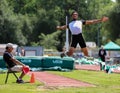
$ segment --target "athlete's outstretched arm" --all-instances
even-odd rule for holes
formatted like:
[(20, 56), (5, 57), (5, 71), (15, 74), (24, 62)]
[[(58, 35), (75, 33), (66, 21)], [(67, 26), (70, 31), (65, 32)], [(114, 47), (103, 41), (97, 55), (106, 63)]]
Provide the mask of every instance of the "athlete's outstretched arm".
[(109, 18), (104, 16), (105, 17), (103, 17), (100, 19), (87, 20), (86, 19), (86, 23), (84, 24), (88, 25), (89, 24), (93, 24), (101, 22), (105, 22), (109, 20)]
[(62, 25), (64, 26), (57, 26), (56, 28), (60, 30), (65, 30), (67, 27), (67, 25)]

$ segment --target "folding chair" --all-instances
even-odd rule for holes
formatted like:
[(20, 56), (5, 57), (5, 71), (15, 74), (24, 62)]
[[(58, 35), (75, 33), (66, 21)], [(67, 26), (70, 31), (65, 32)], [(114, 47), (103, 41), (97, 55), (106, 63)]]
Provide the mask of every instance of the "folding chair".
[(15, 74), (19, 72), (15, 71), (11, 71), (10, 67), (9, 69), (8, 67), (7, 76), (6, 74), (5, 84), (6, 84), (10, 73), (11, 75), (11, 73), (16, 77), (14, 78), (18, 79), (18, 76)]

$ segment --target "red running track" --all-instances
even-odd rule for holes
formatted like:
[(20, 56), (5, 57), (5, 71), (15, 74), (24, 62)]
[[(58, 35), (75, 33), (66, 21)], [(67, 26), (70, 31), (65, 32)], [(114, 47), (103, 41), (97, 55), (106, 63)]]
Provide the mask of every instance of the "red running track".
[(43, 72), (30, 72), (29, 75), (32, 75), (30, 74), (34, 73), (35, 79), (40, 81), (41, 82), (42, 82), (46, 85), (44, 86), (49, 86), (52, 87), (50, 86), (57, 87), (91, 87), (95, 86), (86, 82), (79, 81), (74, 79), (68, 78), (61, 76), (53, 74), (43, 71)]
[[(35, 79), (41, 81), (39, 82), (43, 82), (45, 85), (46, 86), (53, 87), (51, 86), (56, 87), (93, 87), (95, 86), (86, 82), (84, 82), (77, 80), (61, 76), (53, 74), (43, 71), (41, 72), (31, 72), (27, 74), (32, 75), (30, 74), (34, 73)], [(100, 69), (99, 65), (75, 65), (75, 69), (80, 70), (89, 70), (96, 71), (100, 71)], [(119, 71), (117, 70), (113, 71), (116, 73), (120, 73), (120, 69)]]
[(100, 66), (98, 65), (88, 65), (90, 64), (86, 65), (87, 64), (83, 65), (75, 65), (75, 69), (80, 70), (91, 70), (96, 71), (100, 71)]
[[(75, 65), (75, 69), (78, 70), (87, 70), (96, 71), (100, 71), (100, 66), (98, 65), (91, 65), (87, 64), (89, 65), (86, 64), (84, 65)], [(120, 70), (116, 69), (114, 69), (113, 73), (118, 73), (119, 75), (120, 71)]]

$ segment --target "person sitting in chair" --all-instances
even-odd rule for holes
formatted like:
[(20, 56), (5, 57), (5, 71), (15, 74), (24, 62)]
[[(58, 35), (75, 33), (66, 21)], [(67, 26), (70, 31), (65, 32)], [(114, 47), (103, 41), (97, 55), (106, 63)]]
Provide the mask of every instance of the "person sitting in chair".
[[(6, 46), (6, 49), (3, 55), (3, 58), (7, 65), (10, 70), (13, 71), (22, 72), (18, 79), (17, 81), (16, 79), (16, 83), (24, 83), (24, 81), (22, 79), (29, 70), (29, 66), (27, 66), (18, 60), (14, 58), (14, 55), (13, 57), (12, 52), (14, 48), (13, 49), (13, 44), (12, 43), (8, 43)], [(27, 69), (25, 72), (26, 67)], [(25, 68), (25, 69), (24, 70), (24, 68)]]

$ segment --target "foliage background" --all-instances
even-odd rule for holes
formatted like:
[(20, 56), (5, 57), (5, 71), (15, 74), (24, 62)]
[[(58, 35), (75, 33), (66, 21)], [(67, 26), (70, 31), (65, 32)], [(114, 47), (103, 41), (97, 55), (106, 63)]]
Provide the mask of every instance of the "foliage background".
[(84, 26), (83, 29), (83, 33), (86, 40), (87, 41), (91, 41), (96, 42), (98, 46), (104, 44), (110, 40), (114, 41), (115, 42), (120, 45), (120, 31), (119, 31), (120, 19), (120, 1), (118, 0), (116, 2), (112, 2), (111, 0), (64, 0), (45, 0), (47, 1), (41, 0), (0, 0), (0, 34), (1, 40), (0, 38), (0, 43), (6, 43), (10, 42), (15, 43), (19, 45), (26, 45), (37, 46), (39, 45), (49, 49), (49, 48), (58, 49), (60, 52), (65, 43), (65, 31), (57, 31), (56, 28), (57, 25), (64, 25), (65, 23), (65, 17), (68, 16), (68, 22), (72, 21), (70, 15), (73, 10), (77, 10), (79, 13), (79, 18), (82, 19), (86, 20), (97, 19), (102, 18), (102, 16), (108, 16), (110, 20), (106, 23), (100, 23), (92, 25)]

